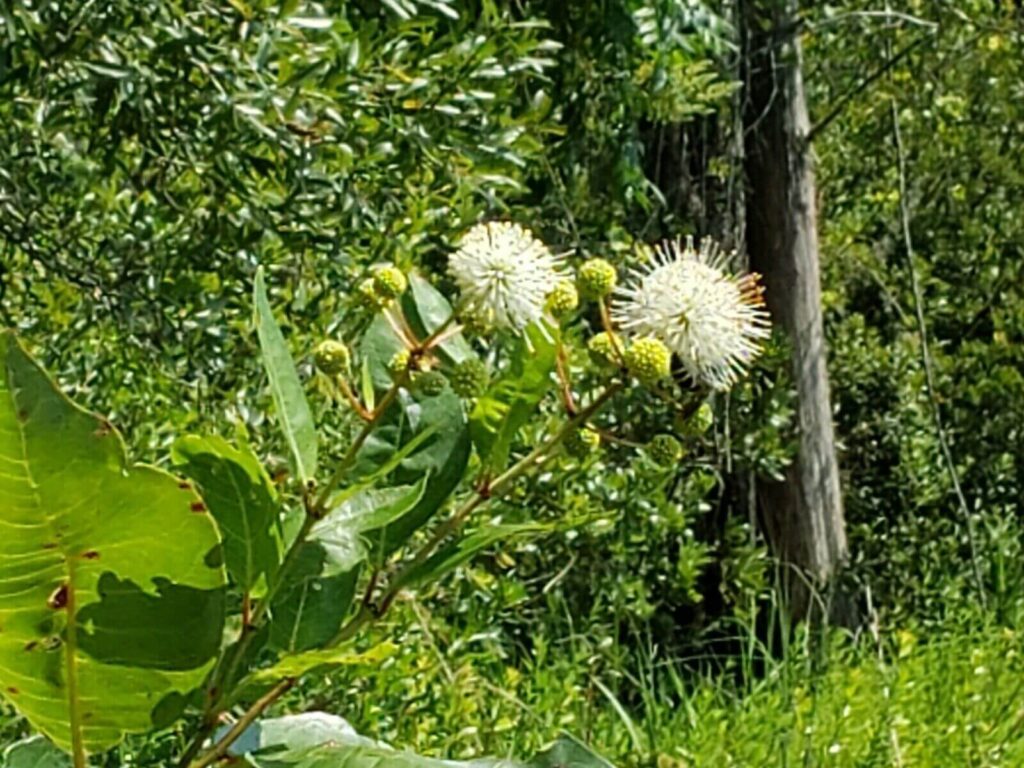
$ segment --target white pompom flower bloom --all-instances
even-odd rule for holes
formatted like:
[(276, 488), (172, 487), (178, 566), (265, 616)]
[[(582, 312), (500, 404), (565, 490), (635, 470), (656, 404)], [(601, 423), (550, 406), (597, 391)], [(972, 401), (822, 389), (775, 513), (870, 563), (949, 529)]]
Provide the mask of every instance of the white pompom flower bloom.
[(521, 332), (531, 323), (541, 319), (544, 313), (546, 299), (559, 283), (562, 259), (554, 254), (528, 230), (515, 223), (505, 222), (486, 222), (475, 226), (464, 236), (457, 251), (449, 258), (449, 271), (461, 294), (464, 305), (463, 313), (473, 314), (484, 324)]
[(768, 314), (764, 308), (763, 291), (757, 273), (735, 274), (728, 271), (728, 263), (735, 254), (722, 251), (712, 239), (705, 238), (698, 249), (688, 237), (684, 244), (677, 240), (663, 243), (652, 251), (650, 266), (632, 271), (628, 283), (616, 290), (612, 307), (612, 318), (626, 334), (635, 337), (653, 337), (662, 341), (679, 359), (692, 380), (718, 390), (728, 390), (761, 351), (761, 343), (771, 332)]

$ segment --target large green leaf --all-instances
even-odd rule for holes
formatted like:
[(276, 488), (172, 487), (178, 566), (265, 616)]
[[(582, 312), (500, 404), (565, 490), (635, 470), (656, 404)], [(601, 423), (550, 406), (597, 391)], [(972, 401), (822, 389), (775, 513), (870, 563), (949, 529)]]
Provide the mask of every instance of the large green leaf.
[(0, 768), (71, 768), (72, 763), (68, 756), (60, 750), (44, 737), (36, 735), (14, 743), (6, 747), (0, 755)]
[(283, 553), (282, 535), (276, 493), (268, 475), (251, 451), (236, 449), (220, 437), (185, 436), (174, 443), (172, 451), (174, 461), (186, 475), (198, 483), (204, 499), (222, 534), (226, 567), (241, 589), (249, 591), (262, 579), (265, 586), (277, 570)]
[[(420, 502), (407, 513), (387, 526), (379, 540), (383, 555), (392, 553), (436, 513), (457, 487), (465, 472), (471, 450), (468, 424), (461, 401), (449, 388), (435, 396), (402, 391), (382, 418), (380, 424), (359, 452), (353, 472), (354, 477), (366, 477), (379, 472), (380, 468), (392, 463), (395, 455), (406, 451), (411, 442), (418, 443), (379, 484), (400, 485), (414, 483), (426, 472), (430, 477)], [(386, 364), (402, 345), (387, 321), (378, 315), (364, 335), (360, 345), (375, 385), (382, 389), (391, 386)], [(425, 432), (431, 433), (426, 439), (422, 439)]]
[(273, 665), (252, 671), (241, 681), (236, 692), (232, 697), (232, 701), (240, 701), (250, 699), (258, 695), (278, 681), (287, 678), (297, 678), (312, 672), (325, 671), (333, 667), (348, 666), (377, 666), (398, 652), (398, 646), (387, 641), (362, 652), (355, 651), (348, 647), (336, 647), (283, 655)]
[[(395, 485), (414, 483), (425, 474), (429, 474), (422, 497), (417, 504), (400, 517), (389, 523), (379, 534), (368, 532), (367, 539), (378, 542), (382, 557), (392, 553), (433, 516), (451, 495), (463, 478), (471, 450), (468, 428), (461, 401), (449, 389), (436, 396), (429, 397), (402, 392), (385, 415), (380, 426), (366, 442), (358, 456), (354, 474), (358, 476), (371, 474), (379, 467), (390, 462), (392, 457), (414, 440), (419, 443), (380, 484)], [(425, 440), (420, 437), (426, 430), (431, 434)]]
[(403, 578), (394, 583), (393, 588), (405, 588), (422, 581), (435, 580), (473, 558), (477, 554), (499, 542), (507, 542), (512, 539), (526, 536), (537, 535), (550, 530), (552, 526), (538, 523), (488, 525), (461, 538), (442, 548), (418, 566), (406, 572)]
[[(453, 309), (445, 297), (426, 279), (414, 271), (409, 276), (409, 290), (403, 297), (403, 308), (411, 325), (421, 338), (425, 338), (450, 320), (453, 314)], [(475, 354), (464, 336), (459, 332), (445, 337), (438, 348), (442, 354), (450, 362), (457, 363)]]
[(478, 399), (470, 418), (470, 429), (474, 445), (485, 466), (493, 472), (499, 472), (506, 466), (513, 441), (519, 430), (528, 422), (543, 398), (551, 389), (551, 375), (556, 363), (558, 330), (546, 325), (533, 324), (526, 329), (526, 333), (518, 340), (508, 372), (493, 382), (486, 393)]
[(295, 473), (304, 485), (315, 478), (318, 448), (316, 427), (292, 357), (269, 304), (262, 268), (257, 273), (254, 285), (254, 319), (262, 352), (263, 363), (268, 376), (277, 414), (291, 452)]
[(275, 648), (290, 652), (302, 651), (322, 646), (335, 636), (351, 604), (359, 566), (378, 548), (378, 542), (386, 526), (415, 508), (422, 499), (430, 475), (422, 475), (414, 485), (364, 490), (346, 500), (314, 525), (307, 540), (301, 544), (296, 563), (286, 576), (286, 582), (273, 605), (270, 640)]
[(251, 764), (263, 768), (394, 768), (613, 768), (613, 766), (577, 740), (568, 736), (561, 736), (552, 747), (525, 763), (496, 759), (457, 761), (428, 758), (393, 748), (360, 735), (342, 718), (322, 712), (309, 712), (304, 714), (258, 721), (243, 734), (232, 751), (234, 755), (247, 757)]
[(164, 725), (179, 712), (185, 695), (199, 685), (214, 661), (222, 635), (225, 575), (216, 527), (192, 486), (152, 467), (127, 465), (122, 439), (108, 422), (75, 406), (61, 394), (10, 333), (0, 334), (0, 643), (0, 691), (38, 729), (66, 750), (76, 744), (93, 751), (109, 747), (127, 733)]

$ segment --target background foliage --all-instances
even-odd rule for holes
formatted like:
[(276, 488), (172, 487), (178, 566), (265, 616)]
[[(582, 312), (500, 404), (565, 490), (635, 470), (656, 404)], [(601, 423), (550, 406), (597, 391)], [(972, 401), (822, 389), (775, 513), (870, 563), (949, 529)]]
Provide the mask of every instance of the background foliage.
[[(774, 634), (773, 567), (753, 526), (747, 490), (751, 474), (774, 474), (789, 460), (792, 431), (782, 340), (743, 387), (715, 401), (710, 425), (690, 416), (696, 446), (680, 467), (665, 472), (629, 443), (641, 443), (679, 415), (634, 402), (606, 427), (622, 440), (583, 462), (571, 458), (494, 513), (503, 522), (548, 521), (555, 532), (466, 566), (421, 602), (403, 605), (389, 630), (407, 635), (403, 653), (370, 679), (339, 673), (294, 694), (297, 705), (336, 707), (368, 733), (449, 756), (527, 751), (566, 727), (629, 763), (760, 764), (771, 756), (809, 754), (821, 765), (890, 764), (896, 748), (906, 765), (958, 764), (971, 754), (1012, 766), (1020, 727), (1009, 696), (973, 699), (987, 674), (1009, 678), (1020, 603), (1024, 302), (1022, 295), (1022, 26), (1012, 2), (913, 0), (886, 17), (875, 4), (850, 0), (807, 8), (805, 44), (819, 178), (831, 370), (853, 556), (850, 578), (871, 598), (854, 648)], [(186, 427), (229, 435), (241, 420), (262, 453), (285, 455), (260, 422), (269, 400), (256, 359), (248, 290), (258, 263), (268, 268), (293, 352), (310, 375), (306, 352), (324, 335), (352, 336), (360, 326), (348, 295), (374, 262), (394, 261), (444, 283), (443, 262), (454, 237), (483, 216), (520, 220), (574, 258), (603, 255), (623, 270), (636, 260), (636, 243), (670, 235), (710, 232), (740, 247), (742, 189), (734, 124), (739, 96), (730, 5), (687, 0), (250, 2), (0, 4), (0, 310), (69, 389), (124, 428), (135, 457), (167, 462), (172, 434)], [(927, 393), (901, 209), (893, 114), (905, 147), (910, 230), (936, 376), (934, 398)], [(154, 763), (178, 738), (172, 732), (110, 756), (110, 765)], [(937, 439), (937, 408), (979, 544), (972, 554), (965, 516)], [(984, 736), (913, 741), (899, 718), (927, 728), (960, 725)], [(822, 735), (830, 730), (857, 734), (854, 750)], [(320, 421), (331, 422), (326, 394), (314, 391)], [(988, 627), (943, 639), (949, 626)], [(739, 728), (752, 736), (738, 745), (722, 739)], [(981, 567), (984, 594), (972, 580), (972, 558)], [(964, 705), (934, 712), (929, 702), (952, 700)]]

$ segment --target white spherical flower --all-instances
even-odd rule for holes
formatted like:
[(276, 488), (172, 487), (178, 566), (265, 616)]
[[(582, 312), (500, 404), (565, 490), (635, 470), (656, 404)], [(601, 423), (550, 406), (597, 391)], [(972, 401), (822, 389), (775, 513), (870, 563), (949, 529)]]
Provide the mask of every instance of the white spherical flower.
[(734, 254), (723, 252), (713, 240), (706, 238), (697, 249), (688, 237), (684, 245), (679, 241), (663, 243), (653, 251), (651, 266), (632, 272), (628, 284), (617, 289), (612, 309), (613, 318), (625, 333), (637, 337), (653, 337), (659, 339), (679, 358), (692, 380), (720, 390), (728, 389), (761, 350), (761, 341), (770, 336), (770, 324), (763, 300), (763, 291), (756, 273), (737, 275), (727, 271), (727, 263)]
[(463, 238), (458, 251), (449, 258), (449, 270), (463, 297), (467, 312), (477, 314), (479, 320), (489, 325), (521, 331), (528, 325), (542, 317), (547, 296), (559, 284), (561, 259), (552, 254), (545, 245), (524, 228), (510, 222), (488, 222), (474, 226)]

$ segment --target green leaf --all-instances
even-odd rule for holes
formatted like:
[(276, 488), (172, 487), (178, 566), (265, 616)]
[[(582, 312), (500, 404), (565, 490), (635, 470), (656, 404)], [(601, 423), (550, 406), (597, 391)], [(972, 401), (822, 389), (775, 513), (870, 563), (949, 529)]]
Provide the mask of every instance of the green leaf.
[(258, 720), (251, 725), (229, 749), (231, 756), (241, 757), (257, 752), (263, 752), (306, 749), (320, 746), (324, 744), (341, 742), (352, 744), (377, 745), (372, 739), (360, 736), (348, 722), (339, 716), (323, 712), (313, 711), (300, 714)]
[[(380, 426), (366, 442), (358, 456), (354, 473), (367, 476), (376, 468), (388, 464), (396, 453), (402, 451), (411, 441), (419, 441), (419, 446), (405, 457), (389, 476), (387, 482), (394, 485), (414, 483), (426, 473), (430, 475), (420, 501), (406, 513), (386, 526), (379, 535), (368, 533), (368, 539), (380, 542), (380, 557), (392, 553), (436, 513), (457, 487), (464, 474), (470, 454), (469, 432), (461, 402), (449, 389), (436, 396), (418, 398), (404, 391), (385, 415)], [(419, 437), (426, 430), (432, 434), (424, 441)]]
[(400, 350), (406, 349), (406, 345), (397, 335), (383, 314), (377, 314), (370, 323), (360, 342), (359, 348), (363, 356), (362, 377), (362, 385), (364, 401), (376, 391), (386, 391), (391, 387), (393, 380), (388, 364)]
[(308, 541), (300, 545), (295, 564), (289, 571), (285, 582), (272, 603), (269, 641), (272, 648), (286, 652), (300, 652), (324, 646), (336, 635), (352, 602), (359, 573), (358, 566), (347, 571), (340, 571), (330, 562), (328, 549), (320, 542)]
[(315, 671), (325, 671), (330, 668), (341, 666), (378, 665), (398, 653), (398, 647), (391, 642), (383, 642), (363, 652), (357, 652), (347, 648), (331, 648), (284, 655), (272, 666), (259, 669), (249, 674), (239, 685), (239, 692), (234, 698), (238, 700), (244, 700), (260, 693), (264, 689), (280, 680), (287, 678), (296, 678)]
[(117, 743), (124, 734), (167, 724), (180, 710), (186, 694), (199, 685), (211, 667), (220, 645), (223, 625), (225, 575), (216, 527), (193, 487), (154, 467), (127, 464), (122, 438), (108, 422), (77, 407), (63, 395), (9, 333), (0, 336), (0, 564), (0, 691), (29, 721), (61, 747), (100, 750)]
[(498, 759), (484, 759), (468, 761), (440, 760), (398, 750), (360, 735), (342, 718), (322, 712), (309, 712), (301, 715), (257, 721), (239, 739), (231, 754), (245, 757), (258, 768), (381, 768), (518, 768), (615, 768), (574, 738), (567, 736), (560, 737), (553, 746), (527, 763)]
[(367, 541), (369, 532), (380, 531), (415, 507), (422, 500), (429, 478), (429, 473), (423, 475), (418, 482), (412, 485), (366, 490), (345, 501), (340, 507), (332, 511), (313, 527), (309, 539), (324, 546), (330, 566), (341, 572), (349, 571), (368, 557), (373, 541)]
[(556, 364), (558, 330), (549, 326), (542, 327), (533, 323), (519, 341), (513, 354), (510, 369), (505, 375), (493, 382), (485, 395), (479, 398), (470, 417), (470, 429), (474, 445), (485, 466), (492, 472), (500, 472), (507, 464), (511, 447), (517, 433), (529, 420), (546, 394), (551, 390), (551, 374)]
[(404, 578), (394, 584), (393, 589), (405, 588), (419, 582), (435, 580), (473, 558), (478, 553), (500, 542), (506, 542), (511, 539), (528, 535), (537, 535), (551, 530), (552, 526), (535, 523), (521, 524), (491, 525), (477, 530), (441, 549), (425, 561), (420, 566), (409, 571)]
[(322, 646), (335, 636), (351, 604), (359, 566), (379, 547), (379, 539), (388, 524), (406, 514), (422, 500), (430, 475), (423, 475), (413, 485), (364, 490), (347, 500), (316, 523), (300, 550), (297, 565), (288, 574), (287, 583), (274, 603), (271, 636), (272, 646), (287, 651), (302, 651)]
[(71, 768), (71, 762), (67, 755), (60, 750), (44, 737), (36, 735), (14, 743), (5, 748), (0, 758), (0, 765), (4, 768)]
[[(424, 340), (448, 321), (453, 316), (453, 309), (447, 300), (431, 283), (416, 272), (409, 274), (409, 290), (403, 297), (403, 309), (414, 331)], [(447, 337), (438, 347), (443, 356), (451, 363), (457, 363), (474, 355), (472, 348), (460, 331)]]
[(185, 436), (176, 441), (172, 449), (172, 459), (181, 470), (198, 484), (204, 499), (221, 531), (228, 571), (242, 590), (251, 591), (263, 577), (265, 586), (277, 571), (283, 552), (282, 536), (276, 492), (268, 475), (247, 446), (245, 451), (234, 448), (220, 437)]
[(613, 764), (596, 754), (580, 741), (570, 735), (563, 735), (549, 748), (529, 762), (528, 768), (614, 768)]
[(304, 485), (310, 482), (315, 477), (318, 447), (316, 430), (312, 415), (292, 357), (279, 327), (274, 318), (267, 296), (262, 267), (257, 271), (254, 287), (254, 319), (261, 347), (263, 362), (270, 384), (275, 407), (287, 442), (291, 451), (295, 473)]
[[(471, 450), (468, 426), (461, 400), (448, 388), (439, 394), (434, 396), (403, 391), (383, 416), (380, 424), (360, 451), (353, 472), (355, 476), (369, 476), (392, 463), (395, 456), (404, 452), (412, 442), (420, 442), (417, 448), (406, 455), (390, 475), (387, 482), (393, 485), (415, 483), (424, 472), (431, 473), (421, 501), (406, 514), (386, 527), (379, 541), (381, 554), (385, 556), (393, 552), (434, 515), (456, 489), (465, 472)], [(387, 363), (402, 344), (387, 321), (379, 315), (371, 324), (361, 340), (360, 347), (376, 384), (382, 388), (390, 387), (391, 380), (387, 370)], [(424, 432), (433, 433), (428, 440), (421, 439)]]

